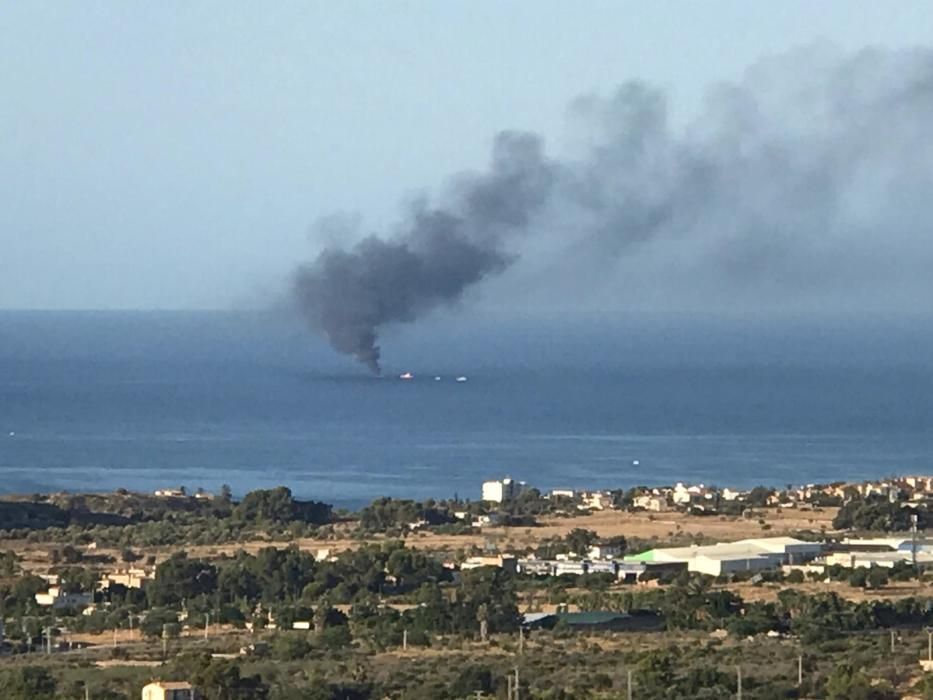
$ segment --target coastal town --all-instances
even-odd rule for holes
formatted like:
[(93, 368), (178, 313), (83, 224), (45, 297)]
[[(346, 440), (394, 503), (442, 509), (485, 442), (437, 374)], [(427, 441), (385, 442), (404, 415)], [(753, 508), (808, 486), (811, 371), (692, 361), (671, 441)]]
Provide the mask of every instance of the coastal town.
[[(475, 500), (417, 502), (382, 498), (357, 513), (336, 514), (325, 504), (296, 501), (285, 488), (253, 492), (236, 502), (227, 486), (216, 495), (202, 489), (162, 488), (151, 494), (58, 494), (0, 498), (3, 609), (0, 630), (0, 664), (18, 665), (40, 654), (63, 665), (92, 663), (83, 681), (88, 688), (107, 679), (114, 668), (131, 668), (141, 681), (134, 698), (195, 698), (206, 671), (182, 677), (177, 662), (191, 651), (205, 654), (203, 664), (259, 664), (282, 653), (280, 646), (308, 644), (309, 655), (321, 640), (346, 635), (336, 647), (350, 654), (376, 647), (396, 664), (423, 649), (465, 638), (482, 657), (491, 641), (501, 637), (522, 645), (524, 654), (549, 637), (556, 644), (568, 634), (599, 638), (612, 647), (681, 639), (701, 628), (727, 640), (739, 632), (773, 636), (772, 643), (800, 645), (805, 635), (795, 628), (795, 613), (777, 613), (785, 590), (841, 605), (889, 605), (921, 610), (933, 599), (933, 541), (925, 535), (933, 476), (906, 476), (874, 481), (744, 489), (682, 483), (603, 490), (554, 489), (543, 493), (528, 483), (507, 477), (481, 483)], [(668, 597), (699, 586), (697, 605), (729, 604), (717, 617), (680, 620)], [(930, 614), (906, 612), (884, 628), (918, 636), (933, 619)], [(933, 664), (920, 648), (904, 678), (915, 684)], [(462, 617), (463, 591), (485, 581), (482, 595)], [(442, 602), (432, 623), (420, 619), (432, 595)], [(396, 630), (383, 639), (364, 631), (378, 620)], [(287, 567), (266, 584), (256, 567)], [(358, 620), (364, 600), (371, 617)], [(814, 672), (811, 685), (830, 681)], [(489, 613), (507, 603), (509, 612)]]

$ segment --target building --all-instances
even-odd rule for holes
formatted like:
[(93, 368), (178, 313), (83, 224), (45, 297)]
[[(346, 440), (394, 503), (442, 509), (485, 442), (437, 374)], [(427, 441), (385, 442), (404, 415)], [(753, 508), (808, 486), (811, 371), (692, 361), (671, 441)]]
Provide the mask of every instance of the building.
[(142, 700), (195, 700), (195, 688), (190, 684), (186, 682), (174, 682), (156, 681), (143, 687), (142, 692)]
[(472, 521), (471, 526), (476, 528), (489, 527), (493, 527), (499, 525), (503, 519), (502, 515), (498, 513), (492, 513), (488, 514), (479, 515)]
[(622, 583), (637, 583), (647, 570), (646, 564), (626, 563), (618, 563), (616, 570), (617, 580)]
[(177, 489), (160, 489), (153, 492), (156, 497), (169, 498), (182, 498), (186, 497), (186, 492), (182, 487)]
[(130, 588), (143, 589), (152, 579), (151, 573), (143, 569), (130, 568), (123, 570), (118, 570), (104, 575), (98, 584), (101, 589), (107, 589), (112, 585), (120, 585)]
[(600, 573), (606, 573), (616, 576), (618, 571), (619, 563), (614, 561), (591, 561), (565, 558), (551, 559), (532, 559), (519, 560), (516, 567), (521, 573), (535, 575), (547, 576), (580, 575)]
[(482, 500), (490, 502), (501, 503), (516, 499), (526, 488), (526, 483), (516, 481), (508, 477), (500, 480), (487, 481), (482, 484)]
[(750, 539), (705, 546), (696, 546), (650, 550), (627, 558), (627, 561), (646, 562), (686, 563), (688, 571), (714, 576), (730, 573), (776, 569), (786, 564), (798, 564), (814, 558), (822, 552), (822, 544), (806, 542), (788, 537)]
[(35, 599), (37, 604), (44, 607), (52, 607), (53, 609), (76, 608), (87, 606), (93, 602), (93, 595), (89, 593), (65, 593), (59, 585), (49, 587), (48, 591), (44, 593), (35, 593)]
[(666, 497), (648, 494), (636, 496), (633, 500), (633, 506), (636, 508), (641, 508), (648, 511), (657, 512), (667, 511), (669, 508)]
[(598, 543), (591, 546), (587, 553), (587, 558), (600, 560), (611, 559), (620, 556), (624, 550), (621, 545), (614, 543)]
[(558, 623), (571, 631), (585, 632), (590, 631), (650, 631), (662, 629), (663, 620), (656, 612), (636, 610), (629, 613), (605, 611), (554, 613), (530, 613), (523, 616), (523, 625), (529, 629), (553, 629)]
[[(874, 567), (891, 568), (898, 564), (913, 564), (913, 554), (909, 551), (900, 550), (898, 551), (857, 551), (835, 552), (826, 556), (824, 561), (826, 566), (840, 566), (848, 568), (870, 568)], [(917, 550), (916, 561), (919, 568), (927, 569), (933, 566), (933, 553)]]
[(613, 498), (611, 493), (607, 491), (596, 491), (594, 492), (588, 492), (581, 494), (582, 503), (577, 507), (583, 510), (604, 510), (613, 508)]
[(585, 575), (588, 571), (588, 563), (583, 561), (556, 560), (553, 565), (552, 575), (560, 576), (567, 575)]
[(515, 556), (511, 555), (500, 555), (496, 556), (477, 556), (466, 559), (460, 566), (461, 570), (467, 570), (486, 566), (500, 568), (511, 573), (516, 573), (517, 569), (517, 561)]
[(576, 494), (574, 490), (570, 489), (553, 489), (549, 494), (551, 498), (567, 498), (571, 499), (575, 498)]

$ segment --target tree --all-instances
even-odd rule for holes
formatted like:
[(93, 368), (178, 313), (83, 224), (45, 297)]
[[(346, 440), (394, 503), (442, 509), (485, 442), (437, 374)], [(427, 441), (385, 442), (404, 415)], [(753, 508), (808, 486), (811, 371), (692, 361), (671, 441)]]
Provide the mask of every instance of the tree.
[(0, 553), (0, 577), (13, 577), (19, 572), (19, 563), (20, 559), (14, 551), (10, 550), (2, 553)]
[(217, 585), (217, 570), (213, 565), (205, 561), (188, 558), (186, 552), (177, 552), (157, 567), (154, 579), (146, 589), (151, 605), (176, 605), (182, 602), (214, 591)]
[(828, 679), (824, 690), (827, 700), (893, 700), (899, 696), (889, 684), (873, 684), (869, 678), (861, 672), (855, 671), (852, 665), (848, 663), (840, 663)]
[(168, 630), (169, 626), (173, 626), (177, 627), (178, 619), (178, 614), (174, 611), (163, 608), (151, 608), (142, 619), (139, 626), (143, 634), (152, 638), (160, 638), (163, 634), (163, 629)]
[(565, 536), (565, 541), (570, 551), (584, 557), (592, 545), (598, 540), (598, 536), (596, 532), (580, 528), (574, 528)]
[(492, 671), (487, 667), (474, 664), (470, 664), (463, 668), (450, 686), (449, 691), (450, 695), (457, 698), (472, 696), (479, 693), (494, 695), (496, 688)]
[(916, 515), (918, 519), (918, 527), (923, 530), (926, 526), (926, 511), (903, 505), (898, 502), (892, 502), (888, 499), (874, 495), (863, 499), (855, 498), (846, 503), (841, 507), (833, 521), (833, 528), (838, 529), (854, 529), (874, 531), (906, 531), (910, 529), (912, 524), (911, 516)]
[(27, 666), (17, 669), (0, 672), (0, 694), (6, 700), (51, 700), (55, 697), (57, 688), (55, 680), (47, 669), (35, 666)]
[(889, 575), (886, 568), (877, 566), (873, 566), (868, 570), (867, 583), (869, 587), (874, 589), (881, 588), (887, 585), (889, 581)]
[(933, 674), (929, 673), (925, 673), (919, 682), (913, 687), (913, 692), (924, 700), (933, 700)]
[(848, 579), (849, 584), (853, 587), (864, 588), (868, 585), (868, 579), (869, 569), (862, 567), (854, 567), (850, 573)]
[(479, 609), (482, 604), (486, 606), (486, 617), (489, 633), (516, 631), (520, 623), (521, 617), (519, 613), (512, 580), (502, 569), (482, 567), (463, 572), (457, 604), (453, 610), (455, 631), (476, 630)]
[(767, 506), (770, 498), (774, 490), (763, 486), (757, 486), (751, 490), (745, 499), (745, 503), (749, 506), (759, 508)]
[(272, 656), (276, 659), (286, 661), (292, 661), (302, 659), (308, 656), (312, 650), (312, 646), (305, 635), (294, 633), (284, 633), (276, 636), (273, 642), (271, 650)]
[(313, 501), (297, 501), (292, 496), (291, 490), (285, 487), (278, 487), (273, 489), (253, 491), (247, 494), (234, 510), (234, 517), (242, 521), (286, 524), (296, 520), (316, 524), (323, 524), (330, 521), (331, 513), (331, 505)]
[(242, 677), (239, 665), (234, 661), (229, 660), (213, 659), (206, 653), (183, 654), (177, 658), (170, 673), (171, 676), (190, 680), (199, 690), (204, 700), (235, 700), (246, 697), (256, 700), (265, 700), (270, 690), (259, 675)]

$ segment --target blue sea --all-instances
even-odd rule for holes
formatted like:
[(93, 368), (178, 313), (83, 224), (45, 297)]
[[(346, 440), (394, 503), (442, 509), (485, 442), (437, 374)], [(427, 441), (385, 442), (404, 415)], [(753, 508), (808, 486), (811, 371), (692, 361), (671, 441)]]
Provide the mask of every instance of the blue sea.
[[(378, 379), (340, 355), (285, 313), (1, 312), (0, 317), (0, 491), (151, 489), (182, 485), (216, 491), (225, 482), (239, 495), (258, 487), (286, 484), (299, 496), (353, 506), (382, 495), (409, 497), (478, 497), (482, 480), (509, 475), (539, 487), (614, 488), (682, 481), (744, 486), (871, 478), (900, 473), (933, 473), (933, 361), (930, 356), (931, 324), (920, 320), (774, 320), (574, 315), (449, 314), (415, 326), (390, 329), (383, 340), (386, 374)], [(415, 373), (413, 382), (397, 379), (403, 370)]]

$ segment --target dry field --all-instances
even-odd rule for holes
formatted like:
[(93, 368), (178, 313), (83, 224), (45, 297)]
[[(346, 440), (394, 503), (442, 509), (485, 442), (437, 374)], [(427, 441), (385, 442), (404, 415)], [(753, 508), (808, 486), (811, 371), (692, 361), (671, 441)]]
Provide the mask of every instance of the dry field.
[[(697, 516), (676, 512), (655, 513), (615, 511), (601, 511), (575, 517), (542, 519), (537, 527), (490, 527), (477, 534), (453, 535), (418, 532), (409, 535), (405, 541), (408, 546), (432, 551), (453, 552), (494, 543), (501, 549), (530, 547), (549, 539), (562, 537), (577, 527), (595, 531), (601, 537), (623, 536), (644, 541), (665, 541), (686, 536), (701, 538), (705, 541), (728, 541), (752, 537), (784, 535), (803, 530), (830, 530), (837, 508), (810, 510), (770, 508), (756, 511), (756, 517), (750, 519), (734, 516)], [(333, 554), (358, 547), (362, 544), (384, 542), (388, 538), (374, 537), (363, 540), (352, 538), (348, 528), (338, 528), (334, 539), (304, 538), (291, 541), (273, 541), (263, 540), (219, 545), (156, 547), (141, 550), (144, 555), (155, 555), (159, 561), (182, 549), (196, 557), (213, 558), (242, 551), (253, 553), (264, 547), (295, 545), (312, 553), (326, 548)], [(51, 565), (47, 552), (56, 545), (47, 543), (28, 543), (22, 540), (0, 541), (0, 550), (12, 549), (25, 559), (24, 565), (28, 570), (43, 571)], [(93, 554), (113, 556), (119, 563), (120, 551), (100, 548)]]
[(933, 597), (933, 582), (925, 581), (892, 582), (886, 586), (876, 589), (854, 587), (843, 581), (833, 581), (829, 582), (809, 582), (801, 584), (778, 583), (755, 585), (748, 583), (727, 584), (720, 587), (736, 593), (747, 601), (775, 602), (781, 590), (792, 588), (796, 591), (810, 595), (832, 592), (845, 599), (855, 602), (861, 602), (871, 600), (895, 600), (913, 597)]

